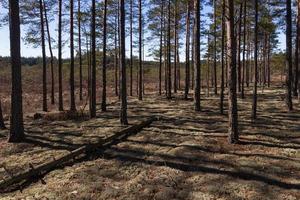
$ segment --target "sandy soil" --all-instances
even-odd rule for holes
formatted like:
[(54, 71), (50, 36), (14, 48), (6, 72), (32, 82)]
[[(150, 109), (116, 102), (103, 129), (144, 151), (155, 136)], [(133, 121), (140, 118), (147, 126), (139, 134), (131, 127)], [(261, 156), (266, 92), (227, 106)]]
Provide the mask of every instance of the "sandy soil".
[[(182, 101), (181, 94), (171, 101), (155, 95), (148, 95), (142, 103), (130, 97), (129, 106), (129, 119), (131, 124), (153, 115), (162, 116), (162, 120), (155, 122), (151, 126), (119, 143), (99, 152), (86, 160), (76, 162), (63, 168), (52, 171), (43, 178), (43, 182), (39, 181), (17, 191), (0, 195), (0, 199), (229, 199), (300, 199), (300, 120), (299, 103), (295, 102), (296, 111), (287, 114), (282, 98), (283, 90), (276, 88), (272, 88), (259, 95), (258, 113), (259, 117), (255, 124), (250, 121), (251, 101), (250, 95), (246, 100), (239, 100), (241, 144), (229, 145), (227, 141), (227, 116), (218, 114), (218, 97), (209, 97), (202, 100), (202, 112), (197, 113), (193, 111), (193, 101)], [(31, 121), (30, 117), (26, 119), (26, 131), (31, 139), (38, 142), (15, 145), (7, 144), (4, 138), (0, 139), (0, 178), (8, 178), (7, 170), (12, 173), (16, 173), (28, 168), (29, 162), (35, 165), (52, 159), (57, 156), (64, 154), (80, 145), (103, 139), (121, 128), (118, 122), (118, 104), (112, 104), (107, 113), (98, 113), (99, 119), (84, 121), (62, 121), (56, 122), (44, 120)], [(1, 135), (5, 137), (6, 131), (0, 131)]]

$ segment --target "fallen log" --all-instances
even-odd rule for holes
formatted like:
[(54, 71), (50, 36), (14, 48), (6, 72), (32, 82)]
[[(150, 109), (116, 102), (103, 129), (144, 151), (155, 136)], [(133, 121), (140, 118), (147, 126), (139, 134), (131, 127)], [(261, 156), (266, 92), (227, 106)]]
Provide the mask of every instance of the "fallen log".
[(59, 166), (60, 166), (69, 161), (83, 154), (86, 154), (97, 149), (102, 147), (107, 144), (113, 143), (117, 140), (127, 137), (130, 135), (135, 134), (139, 132), (144, 128), (149, 126), (152, 122), (156, 121), (159, 119), (156, 117), (152, 117), (149, 119), (144, 121), (137, 125), (132, 126), (118, 132), (107, 138), (106, 138), (98, 143), (94, 144), (91, 144), (83, 146), (57, 159), (50, 162), (39, 165), (24, 172), (10, 178), (6, 180), (1, 181), (0, 184), (0, 192), (13, 185), (29, 179), (31, 178), (40, 176), (45, 174)]

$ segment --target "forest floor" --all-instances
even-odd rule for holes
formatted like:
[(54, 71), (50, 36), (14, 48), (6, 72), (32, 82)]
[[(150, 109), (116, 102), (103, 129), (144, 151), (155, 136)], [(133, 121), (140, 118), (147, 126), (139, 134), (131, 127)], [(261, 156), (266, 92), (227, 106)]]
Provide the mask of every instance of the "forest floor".
[[(214, 96), (206, 97), (202, 100), (202, 111), (198, 113), (194, 112), (192, 100), (184, 101), (180, 95), (170, 101), (156, 95), (147, 95), (142, 103), (134, 98), (129, 98), (128, 116), (130, 124), (135, 124), (151, 116), (162, 116), (161, 120), (157, 121), (142, 131), (98, 152), (94, 156), (83, 161), (76, 161), (71, 165), (51, 171), (43, 177), (43, 181), (38, 181), (19, 190), (0, 194), (0, 199), (229, 199), (288, 199), (295, 200), (300, 199), (300, 116), (299, 103), (295, 101), (295, 112), (288, 113), (282, 98), (284, 91), (278, 88), (272, 88), (259, 95), (258, 112), (258, 120), (254, 123), (250, 121), (251, 111), (251, 95), (244, 100), (239, 99), (239, 120), (241, 139), (239, 144), (233, 145), (228, 144), (227, 137), (227, 115), (220, 115), (218, 111), (219, 98)], [(98, 112), (98, 118), (93, 120), (63, 120), (42, 119), (34, 120), (27, 115), (25, 123), (27, 142), (20, 144), (6, 144), (7, 131), (0, 131), (0, 179), (9, 178), (9, 173), (16, 174), (30, 168), (29, 164), (36, 165), (50, 161), (82, 145), (99, 141), (124, 128), (119, 125), (118, 112), (118, 103), (110, 105), (107, 113)]]

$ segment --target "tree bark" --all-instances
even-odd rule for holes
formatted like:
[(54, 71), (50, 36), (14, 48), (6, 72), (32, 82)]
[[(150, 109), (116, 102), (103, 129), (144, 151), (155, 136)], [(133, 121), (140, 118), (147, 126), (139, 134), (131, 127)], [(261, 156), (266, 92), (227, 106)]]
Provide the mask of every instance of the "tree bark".
[(186, 57), (185, 74), (185, 92), (184, 97), (187, 101), (188, 97), (190, 84), (190, 1), (188, 0), (187, 3), (187, 8), (186, 25)]
[(130, 96), (133, 96), (133, 0), (130, 0)]
[(286, 0), (286, 8), (287, 12), (286, 19), (286, 100), (285, 98), (286, 102), (289, 112), (293, 110), (292, 95), (292, 78), (293, 80), (292, 67), (293, 63), (292, 62), (292, 17), (291, 0)]
[(168, 32), (167, 45), (167, 49), (168, 53), (167, 54), (168, 58), (167, 69), (167, 99), (171, 99), (172, 80), (171, 79), (171, 0), (168, 0)]
[(245, 89), (244, 91), (245, 87), (244, 88), (245, 84), (245, 78), (246, 62), (246, 28), (247, 30), (246, 19), (247, 5), (247, 1), (244, 1), (243, 6), (244, 6), (243, 9), (244, 9), (243, 14), (243, 28), (244, 26), (243, 33), (243, 59), (242, 70), (241, 87), (241, 98), (244, 99), (245, 97)]
[(217, 13), (216, 14), (217, 10), (217, 5), (216, 0), (214, 0), (214, 94), (217, 95), (218, 93), (217, 85), (218, 86), (217, 80), (217, 15), (216, 17)]
[(173, 68), (174, 72), (173, 71), (174, 76), (173, 85), (174, 89), (174, 93), (177, 93), (177, 44), (178, 46), (177, 41), (177, 0), (175, 0), (174, 3), (174, 70)]
[(64, 110), (63, 105), (63, 97), (62, 92), (63, 94), (62, 83), (62, 0), (59, 0), (59, 11), (58, 28), (58, 75), (59, 83), (58, 81), (59, 87), (59, 111), (63, 111)]
[(6, 127), (4, 121), (2, 110), (1, 101), (0, 99), (0, 129), (5, 129)]
[(223, 116), (224, 112), (224, 89), (225, 91), (224, 82), (224, 64), (225, 46), (225, 36), (226, 32), (225, 27), (225, 15), (226, 9), (225, 4), (225, 0), (222, 0), (222, 33), (221, 50), (221, 84), (220, 101), (220, 112)]
[(75, 110), (76, 112), (75, 97), (75, 91), (74, 74), (74, 18), (73, 14), (74, 0), (70, 0), (70, 111), (74, 112)]
[(81, 0), (78, 0), (78, 38), (79, 54), (79, 85), (80, 83), (79, 90), (79, 97), (81, 102), (83, 99), (83, 87), (82, 82), (83, 84), (82, 75), (83, 77), (82, 72), (82, 56), (81, 33)]
[(255, 23), (254, 40), (254, 80), (253, 95), (252, 112), (252, 117), (251, 115), (252, 120), (256, 120), (257, 118), (257, 91), (258, 73), (258, 0), (255, 0)]
[(194, 95), (195, 111), (200, 111), (201, 109), (200, 104), (201, 80), (201, 72), (200, 53), (200, 0), (195, 0), (194, 3), (195, 16), (194, 35), (194, 59), (195, 87)]
[(300, 1), (298, 0), (297, 3), (297, 18), (296, 39), (295, 57), (295, 61), (294, 76), (294, 83), (293, 94), (296, 98), (298, 95), (298, 91), (299, 73), (299, 57), (300, 39)]
[(163, 94), (162, 93), (162, 64), (163, 48), (163, 23), (164, 13), (163, 15), (164, 11), (164, 4), (165, 3), (161, 2), (161, 9), (160, 18), (161, 16), (160, 25), (160, 42), (159, 63), (159, 95)]
[(104, 7), (103, 24), (103, 56), (102, 63), (103, 61), (102, 72), (102, 101), (101, 108), (104, 113), (107, 109), (106, 100), (107, 93), (106, 95), (107, 87), (106, 75), (106, 70), (107, 66), (106, 59), (106, 55), (107, 37), (107, 0), (104, 0)]
[(127, 96), (126, 77), (126, 55), (125, 48), (126, 50), (125, 41), (125, 5), (124, 0), (119, 0), (120, 10), (120, 61), (121, 67), (120, 65), (121, 75), (121, 86), (120, 90), (121, 98), (121, 105), (120, 120), (122, 125), (128, 125), (127, 112)]
[(139, 80), (138, 99), (141, 100), (143, 99), (143, 74), (142, 57), (142, 25), (142, 0), (139, 0)]
[(229, 125), (229, 142), (232, 143), (237, 143), (239, 139), (238, 124), (237, 98), (237, 93), (236, 88), (237, 86), (236, 81), (237, 83), (236, 70), (236, 40), (234, 32), (234, 17), (235, 19), (234, 12), (234, 0), (226, 0), (227, 4), (227, 42), (229, 59), (228, 74), (228, 103)]
[(40, 15), (41, 33), (41, 40), (42, 50), (43, 68), (43, 111), (46, 112), (48, 111), (47, 104), (47, 71), (46, 66), (47, 68), (46, 58), (45, 43), (45, 39), (44, 22), (43, 5), (42, 0), (39, 0), (40, 11)]
[(23, 117), (22, 94), (22, 78), (21, 65), (20, 42), (20, 28), (19, 5), (19, 0), (9, 0), (9, 5), (10, 27), (10, 49), (12, 78), (11, 106), (10, 132), (8, 142), (20, 142), (25, 138), (24, 132)]
[(91, 46), (92, 50), (91, 67), (91, 85), (90, 104), (90, 116), (91, 118), (95, 118), (96, 116), (96, 4), (96, 0), (92, 0), (92, 19), (91, 32), (92, 42)]

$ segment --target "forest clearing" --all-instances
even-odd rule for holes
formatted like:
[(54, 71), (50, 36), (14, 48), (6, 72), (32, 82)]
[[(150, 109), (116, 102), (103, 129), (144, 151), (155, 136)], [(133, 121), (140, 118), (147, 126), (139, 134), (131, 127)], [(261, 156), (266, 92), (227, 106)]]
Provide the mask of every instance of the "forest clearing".
[(300, 101), (299, 60), (300, 38), (300, 4), (299, 0), (254, 1), (240, 0), (127, 0), (3, 0), (0, 4), (0, 42), (0, 200), (19, 199), (115, 199), (196, 200), (220, 199), (233, 200), (280, 199), (300, 200)]

